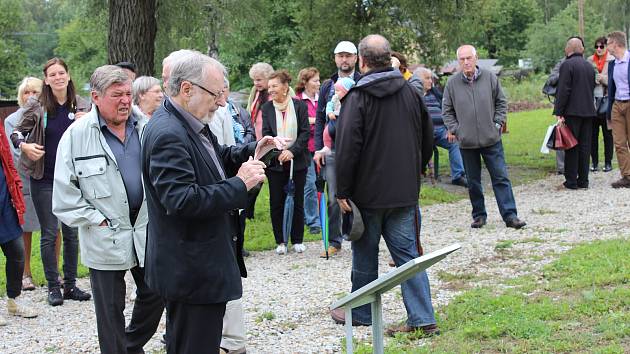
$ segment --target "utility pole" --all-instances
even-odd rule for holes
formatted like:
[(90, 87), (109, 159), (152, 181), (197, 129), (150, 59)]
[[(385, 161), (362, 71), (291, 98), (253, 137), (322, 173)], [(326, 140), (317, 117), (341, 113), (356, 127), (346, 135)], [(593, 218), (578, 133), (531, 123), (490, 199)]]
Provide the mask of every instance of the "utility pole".
[(578, 31), (580, 34), (580, 38), (581, 36), (583, 40), (584, 38), (584, 0), (578, 0)]

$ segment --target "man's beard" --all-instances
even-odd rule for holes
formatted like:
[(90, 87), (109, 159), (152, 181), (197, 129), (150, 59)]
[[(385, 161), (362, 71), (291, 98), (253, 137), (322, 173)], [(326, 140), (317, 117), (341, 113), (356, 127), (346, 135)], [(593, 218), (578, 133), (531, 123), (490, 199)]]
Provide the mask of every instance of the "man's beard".
[(347, 74), (347, 73), (351, 73), (354, 69), (354, 67), (349, 65), (346, 68), (340, 67), (339, 70), (340, 71)]
[(200, 119), (201, 122), (205, 124), (209, 124), (211, 121), (214, 115), (215, 111), (211, 111), (213, 112), (210, 112), (204, 117)]

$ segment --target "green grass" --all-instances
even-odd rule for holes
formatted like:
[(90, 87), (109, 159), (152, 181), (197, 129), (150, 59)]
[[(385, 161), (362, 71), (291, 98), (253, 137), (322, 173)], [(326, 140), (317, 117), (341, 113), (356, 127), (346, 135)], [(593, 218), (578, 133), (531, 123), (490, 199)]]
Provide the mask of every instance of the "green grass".
[[(32, 243), (31, 268), (34, 284), (41, 286), (45, 286), (46, 282), (40, 255), (40, 232), (34, 232), (32, 238)], [(5, 266), (6, 260), (3, 255), (0, 259), (0, 296), (4, 296), (6, 293), (6, 279)], [(89, 273), (87, 268), (80, 264), (80, 260), (79, 259), (78, 273), (78, 277), (86, 277)], [(62, 267), (63, 263), (63, 246), (62, 250), (59, 270), (62, 277), (63, 277)]]
[[(554, 262), (543, 269), (542, 277), (528, 276), (504, 281), (512, 286), (509, 290), (499, 291), (495, 288), (476, 288), (465, 292), (438, 311), (438, 322), (442, 331), (441, 335), (427, 340), (424, 346), (419, 346), (417, 334), (399, 336), (389, 341), (386, 353), (453, 353), (476, 352), (545, 353), (568, 352), (623, 353), (630, 352), (630, 256), (630, 238), (617, 240), (601, 241), (580, 245), (562, 255)], [(357, 353), (371, 352), (371, 345), (362, 342)]]
[(510, 102), (549, 102), (547, 97), (542, 92), (542, 88), (547, 78), (547, 74), (533, 74), (519, 81), (511, 77), (501, 77), (501, 84), (506, 96)]

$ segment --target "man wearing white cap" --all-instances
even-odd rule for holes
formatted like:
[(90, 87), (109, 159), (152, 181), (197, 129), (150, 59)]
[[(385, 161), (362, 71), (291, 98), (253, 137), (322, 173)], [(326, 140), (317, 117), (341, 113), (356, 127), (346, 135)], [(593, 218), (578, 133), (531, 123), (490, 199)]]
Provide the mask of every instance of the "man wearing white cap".
[[(342, 237), (341, 230), (341, 212), (339, 206), (335, 201), (336, 183), (334, 162), (335, 158), (335, 148), (334, 144), (336, 119), (329, 118), (326, 114), (326, 105), (332, 98), (335, 93), (334, 89), (334, 85), (339, 78), (350, 77), (356, 82), (360, 79), (361, 75), (354, 69), (357, 61), (357, 48), (352, 42), (346, 41), (340, 41), (334, 49), (334, 58), (338, 71), (322, 84), (320, 90), (316, 116), (315, 131), (315, 145), (316, 151), (314, 155), (314, 161), (319, 168), (325, 167), (323, 171), (327, 184), (328, 190), (328, 216), (329, 244), (328, 255), (333, 255), (341, 250)], [(332, 142), (332, 152), (326, 155), (319, 151), (324, 147), (323, 136), (324, 130), (327, 125)], [(326, 252), (322, 252), (322, 257), (326, 257)]]

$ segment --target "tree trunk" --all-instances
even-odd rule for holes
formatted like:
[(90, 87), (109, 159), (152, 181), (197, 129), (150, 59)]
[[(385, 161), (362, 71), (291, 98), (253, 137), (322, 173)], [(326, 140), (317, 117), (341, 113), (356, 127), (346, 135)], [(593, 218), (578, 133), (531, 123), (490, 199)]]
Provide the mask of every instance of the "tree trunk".
[(584, 0), (578, 0), (577, 4), (578, 8), (578, 31), (579, 35), (583, 40), (584, 36)]
[(137, 76), (147, 75), (154, 76), (154, 60), (155, 40), (157, 28), (156, 17), (156, 6), (157, 0), (109, 0), (109, 25), (108, 48), (108, 60), (110, 64), (114, 64), (123, 61), (133, 62), (137, 68)]

